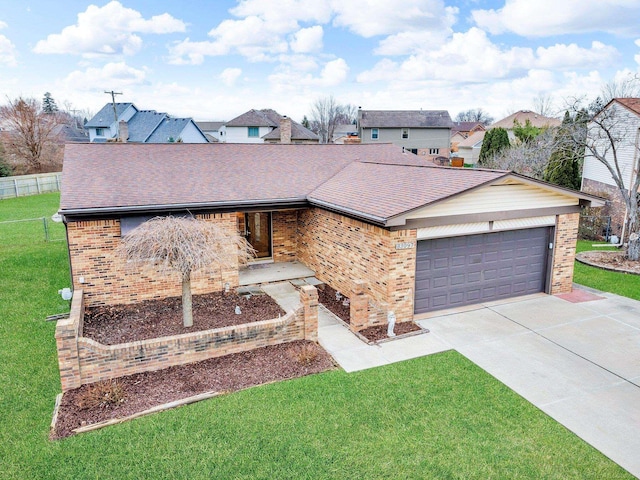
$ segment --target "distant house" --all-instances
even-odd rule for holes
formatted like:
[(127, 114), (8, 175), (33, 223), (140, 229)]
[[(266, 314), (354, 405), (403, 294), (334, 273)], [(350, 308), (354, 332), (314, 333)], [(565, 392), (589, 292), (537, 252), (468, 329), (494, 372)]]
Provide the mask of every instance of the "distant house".
[(334, 128), (332, 139), (332, 143), (339, 144), (350, 143), (350, 140), (358, 138), (358, 129), (356, 124), (337, 124)]
[(136, 143), (170, 143), (174, 142), (193, 143), (208, 143), (206, 136), (191, 118), (174, 118), (165, 113), (158, 112), (154, 110), (140, 110), (132, 103), (116, 103), (114, 113), (114, 104), (108, 103), (84, 126), (89, 133), (89, 142), (100, 143), (118, 139), (122, 141)]
[(222, 142), (224, 141), (225, 127), (225, 121), (197, 121), (196, 124), (206, 136), (210, 143)]
[(484, 137), (486, 132), (483, 130), (481, 131), (477, 131), (473, 133), (467, 138), (458, 143), (457, 148), (457, 156), (463, 158), (464, 164), (477, 164)]
[(480, 122), (463, 122), (455, 121), (452, 128), (451, 133), (451, 152), (457, 152), (459, 143), (465, 140), (472, 134), (476, 132), (485, 131), (486, 129), (484, 125)]
[(523, 126), (529, 121), (530, 125), (535, 127), (542, 128), (556, 127), (561, 124), (561, 120), (556, 118), (548, 117), (539, 114), (529, 110), (521, 110), (502, 119), (487, 127), (489, 129), (501, 127), (507, 130), (510, 142), (516, 138), (513, 129), (516, 124)]
[(359, 109), (357, 126), (360, 139), (363, 144), (380, 143), (392, 143), (418, 155), (424, 155), (431, 159), (441, 156), (449, 158), (450, 150), (450, 137), (453, 124), (448, 111), (442, 110), (394, 111), (372, 110), (365, 110)]
[[(302, 125), (271, 109), (257, 110), (253, 109), (231, 120), (224, 125), (225, 133), (223, 142), (228, 143), (290, 143), (299, 144), (320, 143), (317, 135)], [(285, 132), (281, 134), (281, 128), (284, 124)], [(289, 127), (290, 135), (285, 131)]]
[[(630, 188), (640, 153), (640, 98), (614, 98), (606, 105), (596, 117), (608, 116), (605, 120), (598, 120), (607, 125), (610, 132), (615, 140), (615, 150), (608, 140), (601, 140), (607, 133), (599, 127), (598, 122), (590, 122), (588, 126), (589, 143), (593, 142), (601, 153), (606, 152), (606, 158), (610, 165), (614, 165), (614, 154), (617, 159), (621, 178), (626, 189)], [(584, 160), (582, 176), (582, 191), (609, 198), (608, 207), (608, 212), (611, 216), (611, 224), (612, 232), (621, 238), (626, 237), (624, 225), (626, 214), (626, 206), (619, 189), (610, 172), (605, 165), (591, 156), (586, 152)]]

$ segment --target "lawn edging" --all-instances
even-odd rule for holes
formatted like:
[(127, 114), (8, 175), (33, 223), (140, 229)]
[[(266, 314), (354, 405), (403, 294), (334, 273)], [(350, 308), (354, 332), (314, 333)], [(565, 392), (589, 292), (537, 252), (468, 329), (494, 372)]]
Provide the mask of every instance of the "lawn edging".
[(114, 345), (104, 345), (81, 335), (84, 312), (83, 290), (75, 290), (69, 318), (59, 321), (56, 327), (56, 338), (62, 392), (87, 384), (133, 374), (163, 369), (171, 366), (182, 365), (271, 345), (301, 340), (317, 341), (318, 321), (318, 294), (314, 286), (305, 286), (300, 289), (300, 306), (280, 318), (147, 340), (143, 340)]

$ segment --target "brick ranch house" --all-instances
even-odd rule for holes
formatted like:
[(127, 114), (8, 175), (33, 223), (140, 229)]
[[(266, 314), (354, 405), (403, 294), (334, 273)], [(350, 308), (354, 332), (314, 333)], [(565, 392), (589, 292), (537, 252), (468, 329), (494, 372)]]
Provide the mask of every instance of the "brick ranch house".
[[(579, 212), (582, 206), (601, 206), (601, 198), (571, 191), (509, 172), (436, 166), (391, 144), (359, 145), (139, 144), (66, 145), (60, 212), (66, 223), (73, 287), (83, 290), (85, 305), (125, 304), (180, 294), (180, 281), (145, 272), (132, 273), (113, 253), (123, 234), (153, 216), (188, 213), (247, 235), (261, 262), (300, 262), (314, 271), (317, 278), (348, 296), (366, 294), (368, 306), (366, 318), (357, 328), (386, 322), (387, 314), (393, 310), (399, 322), (412, 320), (427, 312), (538, 292), (557, 294), (571, 291)], [(211, 292), (238, 285), (238, 268), (211, 275), (195, 275), (191, 283), (195, 294)]]

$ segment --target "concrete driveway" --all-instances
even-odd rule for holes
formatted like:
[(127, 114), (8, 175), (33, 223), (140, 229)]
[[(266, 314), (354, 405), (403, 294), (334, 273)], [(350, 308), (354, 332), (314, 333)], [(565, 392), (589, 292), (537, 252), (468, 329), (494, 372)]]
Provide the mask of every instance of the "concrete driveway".
[(500, 304), (493, 304), (467, 311), (435, 316), (418, 321), (437, 340), (461, 353), (634, 475), (640, 478), (640, 302), (606, 293), (578, 289), (565, 298), (539, 295)]

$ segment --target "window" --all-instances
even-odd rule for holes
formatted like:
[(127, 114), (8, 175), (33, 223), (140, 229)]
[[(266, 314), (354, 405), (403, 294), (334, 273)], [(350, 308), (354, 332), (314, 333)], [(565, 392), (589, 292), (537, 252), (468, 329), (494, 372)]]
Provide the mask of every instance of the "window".
[(248, 127), (248, 137), (259, 137), (259, 127)]
[(409, 137), (409, 129), (407, 128), (403, 128), (402, 131), (402, 139), (408, 139)]
[(104, 128), (96, 128), (96, 136), (104, 136)]
[(430, 148), (429, 150), (429, 154), (432, 155), (438, 155), (439, 153), (439, 148)]
[(379, 137), (379, 129), (377, 128), (372, 128), (371, 131), (371, 139), (378, 139)]

